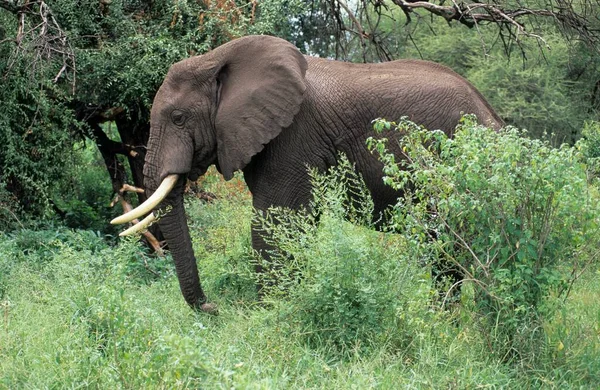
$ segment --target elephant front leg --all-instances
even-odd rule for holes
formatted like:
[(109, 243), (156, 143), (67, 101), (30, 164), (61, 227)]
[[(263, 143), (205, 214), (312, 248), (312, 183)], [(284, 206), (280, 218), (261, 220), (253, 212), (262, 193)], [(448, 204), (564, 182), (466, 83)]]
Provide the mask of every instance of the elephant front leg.
[[(271, 207), (282, 208), (291, 212), (302, 212), (310, 202), (311, 196), (311, 188), (309, 175), (305, 164), (299, 164), (287, 167), (283, 172), (281, 164), (267, 164), (264, 160), (256, 159), (244, 173), (245, 180), (253, 196), (253, 206), (256, 213), (252, 226), (251, 235), (252, 245), (257, 255), (255, 266), (258, 296), (261, 300), (272, 292), (285, 293), (286, 286), (298, 279), (298, 271), (292, 268), (289, 254), (282, 252), (273, 238), (267, 231), (278, 226), (277, 212), (269, 213)], [(268, 229), (264, 228), (265, 223), (269, 224)]]
[[(278, 247), (279, 243), (267, 232), (263, 228), (259, 220), (264, 219), (266, 213), (263, 211), (257, 211), (258, 214), (253, 224), (251, 234), (253, 248), (256, 253), (256, 257), (254, 265), (255, 269), (257, 293), (259, 299), (264, 300), (267, 296), (285, 294), (291, 288), (298, 283), (301, 276), (301, 270), (293, 259), (293, 255)], [(269, 215), (268, 220), (270, 225), (269, 230), (273, 228), (277, 229), (279, 223), (275, 215)], [(285, 239), (295, 239), (295, 235), (287, 238)], [(303, 211), (293, 211), (301, 213)], [(290, 233), (289, 230), (285, 233)]]

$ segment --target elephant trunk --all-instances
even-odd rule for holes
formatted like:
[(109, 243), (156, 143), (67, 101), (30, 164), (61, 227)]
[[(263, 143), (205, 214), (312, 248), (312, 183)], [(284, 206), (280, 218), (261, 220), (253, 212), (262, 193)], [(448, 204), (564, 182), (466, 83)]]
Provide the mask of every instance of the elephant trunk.
[[(160, 217), (158, 223), (168, 245), (174, 261), (177, 275), (180, 284), (180, 288), (185, 300), (192, 308), (205, 311), (207, 298), (201, 287), (198, 273), (196, 260), (194, 255), (183, 203), (183, 195), (185, 178), (181, 176), (178, 182), (173, 189), (167, 198), (161, 202), (159, 209), (167, 212)], [(152, 178), (146, 177), (147, 189), (146, 187), (147, 195), (150, 196), (156, 187)]]

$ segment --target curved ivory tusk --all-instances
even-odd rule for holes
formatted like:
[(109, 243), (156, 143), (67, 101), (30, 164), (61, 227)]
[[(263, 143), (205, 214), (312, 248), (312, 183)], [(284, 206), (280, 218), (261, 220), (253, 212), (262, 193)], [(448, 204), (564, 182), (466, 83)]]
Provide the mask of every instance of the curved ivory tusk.
[(141, 221), (138, 223), (130, 227), (118, 235), (122, 237), (132, 235), (139, 233), (145, 229), (147, 229), (156, 219), (156, 215), (155, 217), (154, 213), (151, 213)]
[(179, 176), (176, 174), (171, 174), (164, 179), (156, 191), (143, 203), (134, 209), (112, 220), (110, 224), (121, 224), (129, 222), (150, 212), (166, 197), (175, 185)]

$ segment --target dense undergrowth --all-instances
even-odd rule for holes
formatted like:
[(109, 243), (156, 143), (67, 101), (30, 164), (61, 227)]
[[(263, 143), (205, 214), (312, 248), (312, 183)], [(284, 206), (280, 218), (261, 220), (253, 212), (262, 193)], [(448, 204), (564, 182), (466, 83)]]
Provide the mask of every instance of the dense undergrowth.
[[(215, 173), (206, 176), (203, 187), (217, 194), (218, 200), (208, 203), (189, 196), (186, 203), (196, 256), (207, 293), (220, 307), (219, 317), (194, 313), (184, 304), (170, 259), (150, 256), (136, 240), (123, 240), (116, 244), (91, 230), (73, 230), (58, 225), (0, 233), (0, 388), (479, 388), (598, 388), (600, 383), (600, 266), (596, 257), (597, 191), (593, 178), (585, 176), (595, 160), (594, 124), (587, 129), (588, 137), (574, 148), (552, 149), (545, 144), (525, 141), (514, 131), (499, 136), (466, 122), (452, 143), (435, 137), (434, 148), (419, 148), (420, 130), (414, 130), (405, 151), (419, 153), (422, 171), (414, 163), (411, 180), (422, 180), (422, 190), (405, 198), (391, 215), (389, 229), (383, 232), (371, 228), (370, 202), (349, 163), (343, 161), (328, 173), (313, 173), (317, 193), (311, 212), (295, 213), (288, 210), (272, 210), (267, 219), (253, 218), (250, 195), (239, 178), (223, 183)], [(264, 302), (256, 301), (254, 265), (257, 260), (250, 247), (250, 227), (253, 222), (270, 231), (281, 250), (275, 257), (278, 284), (271, 288)], [(464, 267), (471, 279), (445, 308), (431, 276), (432, 261), (444, 250), (453, 255), (443, 258)], [(483, 223), (498, 218), (499, 204), (506, 215), (524, 211), (518, 205), (528, 204), (532, 223)], [(511, 261), (492, 261), (479, 268), (469, 250), (479, 257), (497, 248), (500, 260), (504, 246)], [(488, 198), (477, 195), (473, 186), (454, 193), (459, 179), (491, 193), (494, 183), (507, 191)], [(527, 195), (532, 203), (514, 202), (529, 177), (545, 183)], [(461, 238), (468, 238), (469, 246), (451, 245), (453, 236), (439, 226), (443, 221), (457, 228)], [(548, 232), (544, 246), (529, 247), (539, 232)], [(461, 169), (458, 162), (478, 160), (479, 168)], [(404, 177), (389, 165), (390, 182)], [(507, 164), (490, 181), (488, 174), (503, 162)], [(550, 203), (538, 204), (537, 195), (551, 196)], [(480, 201), (473, 214), (463, 203)], [(502, 226), (506, 235), (498, 238), (492, 230)], [(470, 150), (477, 150), (478, 159), (463, 157)], [(522, 176), (518, 180), (511, 176), (516, 168)], [(502, 181), (513, 178), (514, 188)], [(486, 198), (505, 203), (485, 203)], [(425, 236), (437, 229), (435, 238)], [(409, 202), (422, 196), (422, 203)], [(495, 155), (486, 148), (496, 146)], [(356, 195), (349, 200), (347, 189)]]

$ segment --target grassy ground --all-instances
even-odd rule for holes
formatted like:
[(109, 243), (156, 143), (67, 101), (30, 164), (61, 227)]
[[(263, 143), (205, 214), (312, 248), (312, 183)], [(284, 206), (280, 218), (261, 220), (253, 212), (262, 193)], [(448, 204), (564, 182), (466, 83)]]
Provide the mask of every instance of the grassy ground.
[[(507, 364), (490, 349), (490, 339), (467, 309), (457, 308), (448, 313), (434, 310), (425, 301), (407, 299), (404, 311), (395, 312), (396, 324), (385, 327), (386, 337), (371, 336), (340, 346), (327, 340), (327, 329), (312, 329), (300, 320), (304, 314), (290, 313), (291, 304), (283, 297), (269, 304), (258, 304), (255, 298), (249, 235), (251, 212), (249, 195), (239, 182), (226, 183), (216, 180), (207, 184), (220, 198), (210, 204), (189, 198), (188, 209), (194, 245), (207, 293), (221, 306), (218, 318), (192, 312), (182, 300), (170, 260), (146, 256), (137, 242), (123, 241), (115, 247), (108, 246), (102, 238), (89, 231), (71, 231), (61, 228), (27, 231), (0, 236), (0, 388), (257, 388), (391, 389), (538, 388), (600, 388), (600, 269), (597, 263), (576, 283), (565, 307), (544, 324), (543, 340), (531, 340), (539, 356)], [(383, 257), (394, 239), (360, 228), (349, 228), (340, 241), (384, 246)], [(422, 270), (408, 264), (405, 272), (416, 277), (409, 280), (417, 287), (428, 281)], [(352, 255), (373, 256), (359, 248)], [(402, 337), (393, 334), (396, 328)]]

